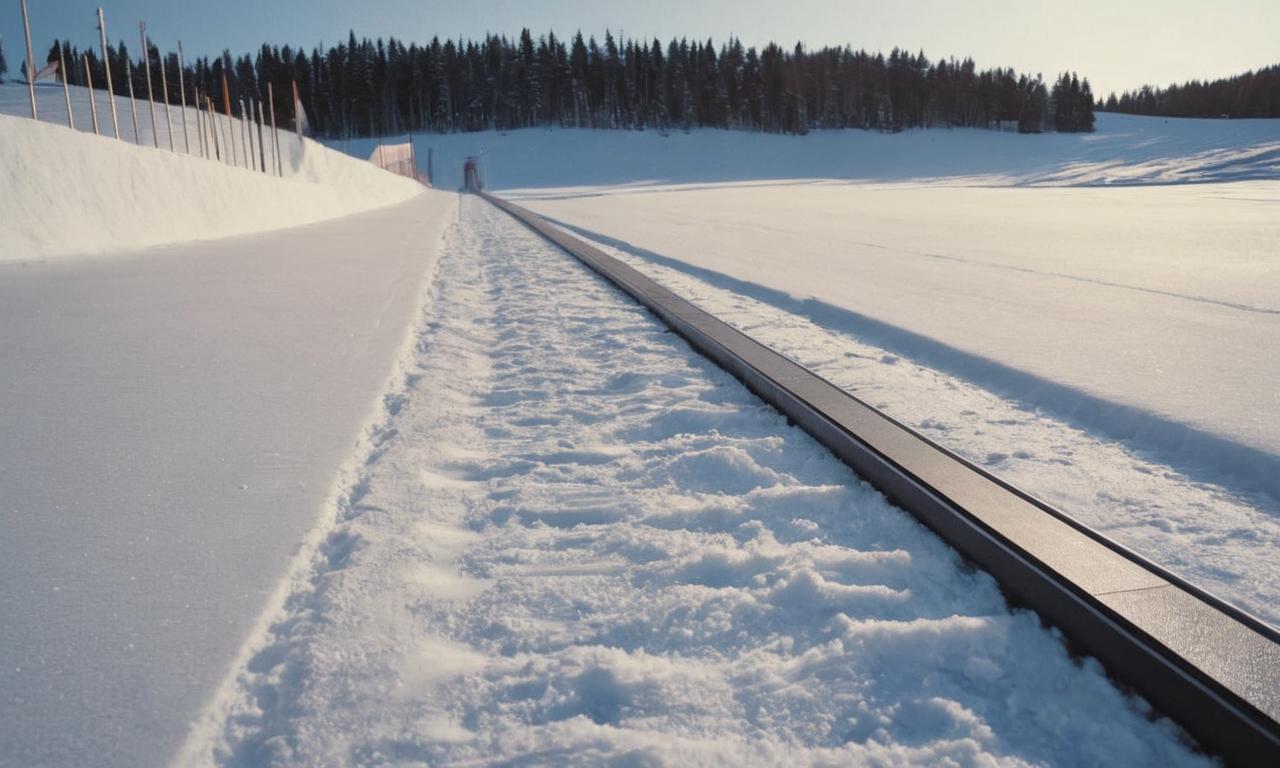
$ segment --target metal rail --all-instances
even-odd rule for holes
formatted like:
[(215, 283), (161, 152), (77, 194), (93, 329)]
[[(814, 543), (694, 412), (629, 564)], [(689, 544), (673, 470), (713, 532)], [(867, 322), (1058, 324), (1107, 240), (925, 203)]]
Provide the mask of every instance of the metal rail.
[(1042, 619), (1059, 628), (1077, 650), (1099, 659), (1111, 675), (1130, 686), (1192, 734), (1206, 750), (1242, 766), (1280, 766), (1280, 631), (1182, 580), (950, 452), (789, 359), (764, 346), (623, 263), (517, 205), (483, 192), (481, 196), (574, 256), (650, 310), (698, 351), (743, 382), (751, 391), (789, 417), (897, 505), (913, 514), (964, 556), (992, 575), (1012, 602), (1034, 609)]

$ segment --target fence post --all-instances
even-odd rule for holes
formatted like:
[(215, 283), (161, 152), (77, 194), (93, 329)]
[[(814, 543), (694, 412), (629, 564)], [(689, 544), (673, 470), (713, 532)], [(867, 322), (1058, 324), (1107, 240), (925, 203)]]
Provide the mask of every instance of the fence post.
[(106, 71), (106, 80), (111, 112), (114, 135), (117, 140), (121, 139), (118, 121), (117, 108), (114, 99), (113, 81), (109, 51), (105, 29), (105, 22), (103, 9), (99, 7), (97, 11), (104, 64)]
[(159, 148), (158, 141), (158, 130), (155, 112), (150, 64), (149, 48), (145, 31), (146, 27), (144, 22), (139, 22), (142, 50), (146, 75), (147, 93), (149, 104), (150, 114), (153, 133), (153, 142), (154, 148)]
[(95, 135), (99, 135), (99, 126), (94, 93), (91, 75), (91, 69), (87, 53), (82, 56), (84, 62), (86, 75), (86, 82), (91, 108), (92, 124)]
[(223, 98), (226, 117), (227, 130), (230, 147), (230, 155), (235, 165), (239, 166), (239, 160), (236, 151), (233, 132), (231, 102), (229, 94), (229, 89), (227, 77), (224, 70), (222, 77)]
[(66, 69), (64, 54), (64, 45), (60, 40), (58, 43), (59, 65), (59, 71), (62, 81), (67, 112), (68, 127), (74, 130), (75, 127), (69, 90), (68, 78), (69, 74)]
[(295, 123), (295, 127), (298, 139), (300, 143), (302, 139), (301, 104), (296, 79), (292, 83), (292, 91)]
[(428, 146), (427, 167), (427, 171), (428, 183), (434, 187), (433, 168), (433, 148)]
[(131, 60), (126, 54), (125, 59), (126, 73), (129, 89), (129, 100), (131, 111), (133, 128), (135, 136), (135, 144), (141, 145), (136, 109), (136, 101), (134, 93), (132, 74)]
[(261, 100), (257, 100), (256, 105), (259, 153), (260, 169), (264, 174), (268, 173), (266, 166), (266, 156), (264, 140), (263, 127), (264, 118), (263, 111), (263, 106)]
[(274, 105), (274, 97), (272, 84), (268, 82), (268, 98), (270, 110), (271, 128), (273, 139), (277, 176), (283, 178), (283, 166), (280, 151), (280, 145)]
[(160, 69), (165, 108), (165, 114), (168, 133), (171, 152), (176, 152), (171, 116), (171, 112), (167, 87), (167, 79), (165, 62), (167, 55), (160, 55)]
[(179, 84), (181, 107), (182, 126), (184, 137), (184, 144), (187, 154), (191, 154), (187, 121), (184, 72), (185, 66), (182, 43), (178, 41)]
[(244, 168), (252, 170), (254, 161), (253, 157), (252, 136), (250, 131), (246, 122), (246, 110), (245, 101), (243, 98), (238, 100), (241, 108), (239, 121), (242, 146), (244, 157)]
[(206, 114), (208, 122), (206, 129), (210, 136), (216, 160), (222, 160), (223, 155), (219, 141), (218, 133), (218, 129), (215, 123), (215, 113), (211, 97), (205, 94), (206, 110)]
[(27, 53), (26, 65), (27, 69), (27, 77), (32, 119), (38, 119), (38, 115), (34, 85), (35, 71), (27, 4), (27, 0), (21, 0), (21, 7)]
[[(202, 116), (202, 112), (200, 108), (200, 101), (198, 88), (193, 92), (194, 100), (194, 105), (197, 112), (197, 140), (201, 152), (201, 156), (207, 158), (203, 129)], [(184, 121), (184, 134), (185, 132), (185, 119)]]

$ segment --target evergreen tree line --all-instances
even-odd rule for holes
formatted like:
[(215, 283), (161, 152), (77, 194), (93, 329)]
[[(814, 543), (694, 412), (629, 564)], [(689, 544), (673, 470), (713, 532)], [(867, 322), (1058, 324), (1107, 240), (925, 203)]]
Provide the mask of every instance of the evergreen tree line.
[(1280, 64), (1236, 76), (1210, 81), (1193, 81), (1163, 89), (1145, 86), (1135, 91), (1126, 91), (1118, 97), (1113, 93), (1096, 107), (1103, 111), (1156, 116), (1187, 117), (1280, 118)]
[[(568, 43), (549, 33), (536, 39), (525, 29), (516, 40), (492, 34), (481, 41), (434, 39), (427, 45), (349, 37), (345, 43), (310, 51), (265, 45), (253, 56), (202, 58), (186, 63), (186, 86), (211, 94), (221, 109), (222, 78), (225, 73), (233, 103), (242, 97), (265, 100), (268, 82), (273, 85), (278, 116), (291, 118), (291, 83), (296, 81), (313, 131), (332, 138), (386, 135), (409, 132), (450, 132), (546, 126), (668, 130), (708, 127), (802, 134), (812, 129), (855, 128), (889, 131), (935, 127), (999, 128), (1024, 132), (1092, 130), (1094, 102), (1088, 82), (1071, 73), (1061, 76), (1050, 91), (1041, 77), (999, 68), (979, 70), (970, 58), (931, 60), (896, 48), (887, 56), (833, 46), (810, 52), (800, 45), (788, 51), (773, 43), (758, 51), (733, 38), (717, 48), (713, 41), (671, 40), (665, 47), (658, 41), (619, 40), (607, 31), (602, 42), (576, 34)], [(117, 92), (125, 91), (126, 45), (121, 41), (108, 52)], [(104, 64), (93, 50), (86, 50), (96, 87), (104, 87)], [(176, 55), (165, 53), (171, 100), (177, 101)], [(133, 62), (134, 92), (145, 95), (145, 75), (139, 58)], [(154, 89), (158, 89), (159, 50), (150, 45)], [(83, 80), (83, 66), (68, 65), (71, 83)], [(70, 63), (80, 52), (62, 42)]]

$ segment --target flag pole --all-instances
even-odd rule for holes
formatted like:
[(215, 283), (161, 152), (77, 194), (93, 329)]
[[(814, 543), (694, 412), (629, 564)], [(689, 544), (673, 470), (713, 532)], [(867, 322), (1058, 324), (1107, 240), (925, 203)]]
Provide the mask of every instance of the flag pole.
[(65, 66), (64, 49), (64, 44), (60, 41), (58, 42), (59, 68), (60, 75), (62, 80), (67, 111), (68, 127), (73, 130), (75, 128), (68, 82), (68, 73)]
[(107, 38), (105, 28), (104, 11), (100, 6), (97, 11), (104, 65), (106, 72), (106, 81), (110, 104), (114, 134), (116, 139), (120, 140), (120, 132), (117, 113), (117, 108), (114, 99), (113, 82)]
[(185, 66), (182, 43), (178, 40), (179, 85), (181, 104), (181, 112), (185, 151), (189, 154), (191, 153), (187, 122), (184, 73)]
[(37, 107), (34, 84), (35, 74), (29, 19), (27, 0), (21, 0), (21, 7), (27, 53), (26, 67), (32, 119), (38, 119)]
[(146, 26), (145, 22), (139, 22), (141, 43), (146, 75), (147, 93), (148, 97), (153, 134), (153, 142), (154, 148), (159, 148), (158, 139), (158, 131), (153, 94), (150, 64), (149, 48), (146, 35)]

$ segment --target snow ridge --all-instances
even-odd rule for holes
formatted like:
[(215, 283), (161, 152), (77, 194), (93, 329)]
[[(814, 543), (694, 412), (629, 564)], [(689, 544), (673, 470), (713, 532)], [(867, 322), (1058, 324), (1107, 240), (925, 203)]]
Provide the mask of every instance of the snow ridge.
[(1172, 726), (1114, 688), (1093, 661), (1076, 662), (1030, 612), (1009, 612), (991, 578), (965, 568), (940, 541), (863, 484), (824, 450), (580, 265), (480, 200), (467, 197), (447, 241), (422, 325), (401, 391), (385, 400), (384, 422), (282, 609), (236, 678), (234, 697), (211, 750), (189, 760), (226, 766), (362, 764), (796, 764), (1198, 764)]

